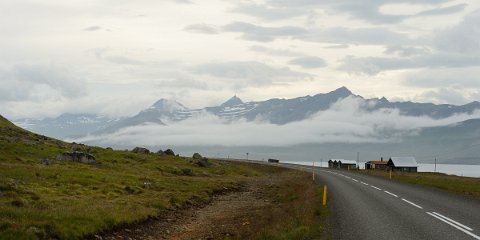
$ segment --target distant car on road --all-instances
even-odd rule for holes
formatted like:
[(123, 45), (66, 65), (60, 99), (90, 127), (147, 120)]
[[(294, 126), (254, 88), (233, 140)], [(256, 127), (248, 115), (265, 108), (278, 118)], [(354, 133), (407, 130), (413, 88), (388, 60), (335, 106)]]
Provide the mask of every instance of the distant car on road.
[(268, 159), (268, 162), (271, 163), (279, 163), (279, 160), (277, 159), (273, 159), (272, 158)]

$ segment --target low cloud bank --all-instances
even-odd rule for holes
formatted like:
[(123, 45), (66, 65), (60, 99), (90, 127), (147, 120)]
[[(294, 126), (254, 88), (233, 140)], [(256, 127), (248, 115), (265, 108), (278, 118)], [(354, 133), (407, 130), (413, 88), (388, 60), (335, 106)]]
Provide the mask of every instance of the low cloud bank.
[(168, 126), (163, 126), (151, 124), (126, 128), (112, 134), (86, 137), (75, 141), (107, 145), (114, 145), (131, 146), (135, 145), (150, 146), (163, 146), (167, 145), (184, 146), (211, 146), (215, 145), (226, 146), (289, 146), (307, 143), (364, 143), (397, 142), (402, 141), (403, 138), (416, 135), (423, 128), (428, 127), (443, 126), (474, 118), (480, 118), (480, 110), (470, 114), (461, 114), (442, 119), (434, 119), (427, 116), (418, 117), (401, 115), (397, 109), (383, 109), (372, 111), (368, 110), (371, 103), (361, 99), (349, 97), (334, 104), (327, 110), (319, 112), (305, 120), (282, 125), (276, 125), (260, 120), (249, 122), (242, 120), (230, 122), (207, 113), (200, 114), (195, 117), (179, 122), (170, 122), (166, 121)]

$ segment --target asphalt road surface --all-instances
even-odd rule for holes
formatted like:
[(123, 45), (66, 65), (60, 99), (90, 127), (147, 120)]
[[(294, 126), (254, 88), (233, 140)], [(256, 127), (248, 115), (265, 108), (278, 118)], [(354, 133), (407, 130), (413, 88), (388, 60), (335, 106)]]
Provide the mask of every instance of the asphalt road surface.
[[(475, 239), (480, 240), (480, 200), (471, 199), (442, 191), (411, 184), (402, 183), (379, 177), (360, 174), (352, 171), (327, 169), (328, 168), (315, 168), (316, 180), (320, 183), (328, 186), (328, 203), (331, 209), (332, 219), (332, 234), (334, 239), (353, 239), (357, 240), (364, 239), (397, 239), (401, 240), (412, 239), (452, 240), (463, 239)], [(284, 166), (301, 169), (305, 171), (313, 171), (308, 167), (301, 167), (285, 164)]]

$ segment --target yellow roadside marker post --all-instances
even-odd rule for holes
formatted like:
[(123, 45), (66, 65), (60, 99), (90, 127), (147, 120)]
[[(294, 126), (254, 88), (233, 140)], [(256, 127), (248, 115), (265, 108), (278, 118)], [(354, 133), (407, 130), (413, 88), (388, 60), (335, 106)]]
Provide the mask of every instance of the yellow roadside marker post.
[(392, 169), (390, 169), (389, 176), (390, 179), (392, 179)]
[(323, 206), (325, 206), (327, 202), (327, 187), (328, 186), (324, 185), (323, 196)]
[(312, 180), (315, 181), (315, 171), (314, 166), (315, 168), (314, 160), (312, 163)]

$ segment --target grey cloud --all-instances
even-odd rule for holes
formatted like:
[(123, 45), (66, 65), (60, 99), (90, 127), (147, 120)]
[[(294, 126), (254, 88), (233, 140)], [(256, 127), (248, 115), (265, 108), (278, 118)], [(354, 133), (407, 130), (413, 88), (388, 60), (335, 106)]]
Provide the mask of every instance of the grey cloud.
[(410, 86), (425, 88), (435, 88), (439, 87), (446, 88), (454, 87), (471, 88), (480, 88), (480, 81), (478, 81), (478, 74), (480, 71), (480, 65), (475, 67), (457, 68), (444, 68), (431, 70), (427, 69), (414, 72), (415, 73), (408, 74), (404, 77), (403, 84)]
[(335, 44), (337, 45), (332, 45), (324, 47), (324, 48), (331, 49), (343, 49), (351, 47), (347, 44)]
[(234, 12), (240, 13), (252, 16), (262, 19), (267, 20), (276, 20), (287, 19), (292, 17), (301, 16), (305, 14), (307, 10), (298, 8), (278, 7), (271, 7), (267, 5), (261, 4), (241, 4), (233, 9), (233, 13)]
[(457, 54), (439, 53), (427, 55), (408, 58), (396, 58), (374, 57), (365, 57), (357, 58), (350, 56), (342, 60), (343, 64), (338, 69), (346, 72), (360, 74), (375, 75), (383, 71), (405, 69), (421, 68), (425, 67), (434, 68), (445, 67), (456, 68), (476, 66), (480, 65), (480, 56), (466, 56)]
[(146, 63), (129, 57), (128, 57), (115, 54), (112, 54), (110, 50), (106, 48), (97, 48), (93, 49), (90, 49), (86, 51), (86, 53), (93, 54), (99, 59), (102, 60), (112, 63), (116, 64), (137, 65), (143, 65)]
[(434, 39), (434, 43), (436, 48), (442, 51), (448, 51), (455, 52), (463, 54), (480, 54), (480, 10), (478, 10), (465, 17), (463, 21), (457, 25), (439, 32)]
[(157, 86), (162, 88), (166, 87), (177, 88), (189, 88), (200, 89), (204, 90), (208, 89), (208, 86), (206, 82), (196, 80), (192, 78), (186, 77), (179, 77), (173, 80), (161, 81), (160, 82)]
[(293, 59), (294, 60), (289, 61), (290, 64), (298, 65), (304, 68), (322, 68), (326, 66), (326, 63), (322, 58), (309, 56), (304, 56), (306, 57), (301, 57)]
[(249, 40), (267, 42), (275, 40), (277, 38), (290, 38), (314, 42), (325, 42), (339, 44), (361, 44), (384, 45), (406, 44), (412, 41), (404, 34), (391, 31), (386, 28), (349, 28), (339, 27), (323, 29), (313, 29), (309, 30), (302, 28), (290, 26), (276, 27), (265, 27), (243, 22), (234, 22), (223, 27), (223, 32), (236, 32), (243, 33), (243, 38)]
[(468, 5), (466, 4), (459, 4), (451, 6), (437, 8), (430, 10), (424, 11), (417, 14), (416, 16), (427, 16), (444, 15), (451, 14), (463, 11)]
[(189, 0), (173, 0), (174, 2), (182, 4), (193, 4), (193, 2)]
[(288, 68), (276, 68), (259, 62), (249, 61), (238, 61), (234, 62), (226, 62), (202, 64), (193, 68), (191, 73), (200, 74), (226, 79), (230, 81), (238, 87), (271, 85), (278, 82), (289, 81), (310, 77), (312, 75), (304, 73), (293, 71)]
[(185, 30), (192, 32), (198, 33), (209, 34), (217, 34), (219, 33), (219, 29), (216, 27), (212, 25), (204, 24), (195, 24), (185, 27)]
[(398, 45), (394, 45), (392, 46), (388, 46), (384, 52), (384, 53), (389, 54), (396, 54), (403, 57), (406, 57), (418, 55), (423, 55), (431, 53), (431, 52), (427, 47), (417, 46), (408, 46)]
[(346, 0), (342, 1), (330, 0), (319, 1), (313, 0), (271, 0), (263, 4), (242, 4), (235, 8), (234, 11), (261, 19), (270, 20), (280, 20), (300, 16), (307, 16), (311, 10), (319, 9), (324, 10), (330, 14), (346, 13), (354, 18), (360, 19), (379, 24), (392, 23), (398, 23), (410, 17), (449, 14), (463, 10), (465, 7), (464, 3), (453, 6), (445, 7), (439, 7), (435, 9), (423, 12), (417, 15), (392, 15), (384, 14), (379, 11), (380, 7), (387, 4), (411, 3), (412, 4), (439, 4), (451, 1), (452, 0), (390, 0), (368, 1)]
[(315, 29), (310, 31), (304, 36), (298, 37), (307, 41), (322, 42), (326, 42), (338, 44), (361, 44), (384, 45), (402, 44), (409, 43), (411, 40), (404, 34), (399, 33), (391, 31), (386, 28), (354, 28), (334, 27), (336, 28), (320, 29)]
[(0, 78), (2, 78), (4, 82), (0, 88), (0, 100), (9, 101), (21, 101), (28, 100), (35, 96), (44, 96), (50, 94), (52, 92), (47, 92), (48, 88), (44, 93), (41, 86), (46, 86), (50, 89), (67, 98), (77, 98), (86, 95), (87, 91), (84, 80), (75, 76), (76, 75), (64, 69), (55, 68), (51, 66), (39, 66), (19, 65), (6, 70), (0, 71)]
[(106, 56), (102, 58), (112, 63), (119, 64), (135, 65), (139, 65), (143, 64), (143, 62), (133, 59), (123, 56), (114, 55), (112, 56)]
[(262, 53), (273, 56), (278, 56), (291, 57), (302, 56), (305, 54), (298, 52), (296, 52), (284, 49), (274, 49), (262, 46), (256, 45), (249, 47), (250, 50), (257, 52)]
[(430, 102), (443, 103), (455, 104), (460, 105), (468, 103), (469, 101), (470, 100), (465, 97), (465, 90), (460, 88), (440, 88), (440, 89), (423, 92), (418, 98), (426, 100)]
[(268, 27), (258, 26), (253, 24), (241, 22), (234, 22), (223, 27), (223, 31), (228, 32), (235, 32), (242, 33), (244, 39), (255, 41), (267, 42), (275, 40), (275, 38), (287, 37), (291, 37), (305, 34), (307, 31), (303, 28), (291, 26), (273, 27)]
[(101, 27), (99, 26), (89, 26), (91, 27), (87, 27), (82, 30), (84, 31), (96, 31), (101, 29)]

